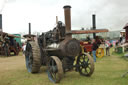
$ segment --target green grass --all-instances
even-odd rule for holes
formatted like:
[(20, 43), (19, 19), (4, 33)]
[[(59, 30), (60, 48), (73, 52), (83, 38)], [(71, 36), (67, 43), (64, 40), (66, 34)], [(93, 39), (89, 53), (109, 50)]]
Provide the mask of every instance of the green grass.
[[(128, 71), (128, 61), (126, 61), (122, 58), (120, 54), (119, 55), (115, 53), (114, 54), (110, 56), (106, 56), (102, 58), (96, 60), (98, 61), (95, 64), (95, 69), (94, 74), (90, 77), (88, 77), (80, 76), (79, 73), (75, 72), (76, 71), (67, 72), (64, 76), (64, 77), (59, 84), (55, 84), (58, 85), (128, 85), (128, 75), (125, 76), (127, 77), (122, 78), (121, 75)], [(28, 73), (25, 67), (25, 66), (21, 67), (17, 68), (19, 69), (14, 69), (6, 71), (2, 73), (0, 73), (0, 85), (54, 85), (54, 83), (50, 82), (47, 76), (46, 69), (45, 67), (41, 68), (41, 72), (37, 74), (32, 74)]]

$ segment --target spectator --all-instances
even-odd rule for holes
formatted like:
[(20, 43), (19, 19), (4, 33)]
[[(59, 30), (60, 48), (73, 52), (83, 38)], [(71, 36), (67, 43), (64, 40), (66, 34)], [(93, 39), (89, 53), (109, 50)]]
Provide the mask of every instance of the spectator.
[(24, 54), (25, 54), (26, 46), (26, 45), (25, 43), (22, 47), (23, 53)]
[(122, 44), (123, 38), (123, 36), (121, 34), (119, 40), (120, 44)]
[(110, 50), (109, 52), (110, 47), (110, 43), (108, 39), (107, 41), (105, 41), (106, 52), (106, 56), (110, 56)]
[(92, 52), (94, 60), (95, 63), (96, 61), (96, 51), (98, 47), (98, 46), (94, 38), (92, 41)]
[(9, 43), (8, 45), (7, 40), (4, 44), (4, 51), (6, 56), (10, 56)]
[(16, 40), (13, 40), (13, 42), (16, 52), (18, 52), (18, 49)]

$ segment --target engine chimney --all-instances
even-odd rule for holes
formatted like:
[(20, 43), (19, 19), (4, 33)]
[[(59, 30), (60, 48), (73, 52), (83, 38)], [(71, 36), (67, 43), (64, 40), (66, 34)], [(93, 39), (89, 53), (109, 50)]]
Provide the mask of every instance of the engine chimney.
[(56, 16), (56, 25), (58, 22), (58, 16)]
[(0, 32), (2, 32), (2, 14), (0, 14)]
[[(64, 9), (65, 21), (66, 29), (66, 33), (67, 33), (71, 31), (71, 14), (70, 10), (71, 6), (67, 5), (63, 7)], [(71, 36), (73, 35), (69, 34), (67, 35), (66, 36), (66, 37), (71, 38), (73, 37)]]
[[(92, 17), (92, 26), (93, 30), (96, 30), (96, 17), (95, 16), (97, 15), (93, 14)], [(93, 38), (97, 37), (96, 36), (96, 33), (93, 33)]]
[(31, 23), (29, 23), (29, 35), (31, 35)]

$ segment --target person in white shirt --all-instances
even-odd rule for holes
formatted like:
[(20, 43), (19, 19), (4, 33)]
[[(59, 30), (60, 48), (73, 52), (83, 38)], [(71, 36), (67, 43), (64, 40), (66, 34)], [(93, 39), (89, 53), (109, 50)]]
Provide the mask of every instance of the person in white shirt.
[(106, 52), (106, 56), (110, 56), (109, 47), (110, 49), (110, 43), (108, 39), (107, 41), (105, 41)]
[(23, 54), (25, 54), (26, 46), (26, 44), (24, 44), (22, 48), (23, 52)]

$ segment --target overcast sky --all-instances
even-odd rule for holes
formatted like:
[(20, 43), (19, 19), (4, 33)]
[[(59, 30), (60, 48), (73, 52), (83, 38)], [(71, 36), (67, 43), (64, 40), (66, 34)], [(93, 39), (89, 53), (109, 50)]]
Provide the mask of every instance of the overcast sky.
[(64, 22), (64, 13), (63, 6), (66, 5), (71, 5), (71, 15), (72, 29), (81, 29), (81, 27), (88, 28), (92, 27), (92, 14), (95, 13), (96, 15), (96, 19), (97, 29), (102, 28), (107, 28), (110, 30), (122, 30), (123, 26), (128, 22), (128, 10), (127, 6), (128, 0), (0, 0), (0, 13), (4, 14), (3, 15), (3, 28), (4, 32), (14, 33), (18, 33), (23, 32), (28, 33), (28, 23), (31, 22), (32, 26), (32, 32), (43, 32), (47, 31), (51, 29), (55, 26), (56, 21), (56, 17), (57, 15), (59, 20)]

